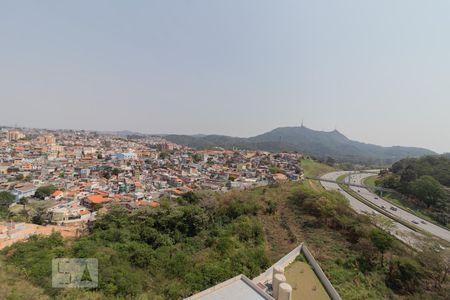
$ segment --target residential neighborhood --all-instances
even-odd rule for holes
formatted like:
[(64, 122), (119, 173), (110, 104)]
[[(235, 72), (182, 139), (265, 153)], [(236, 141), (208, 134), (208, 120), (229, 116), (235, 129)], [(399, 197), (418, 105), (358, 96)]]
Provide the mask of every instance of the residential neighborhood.
[[(272, 153), (259, 151), (229, 150), (218, 149), (210, 150), (195, 150), (184, 146), (171, 143), (158, 136), (136, 136), (126, 137), (114, 134), (82, 131), (2, 128), (0, 132), (0, 192), (8, 192), (14, 196), (14, 200), (9, 209), (9, 221), (31, 222), (34, 218), (39, 225), (51, 224), (61, 227), (77, 227), (81, 233), (88, 223), (94, 221), (98, 213), (106, 213), (113, 205), (120, 205), (131, 211), (143, 207), (158, 207), (162, 199), (174, 199), (192, 191), (207, 190), (218, 192), (225, 192), (235, 189), (244, 189), (272, 184), (284, 181), (298, 181), (302, 179), (302, 173), (298, 162), (302, 155), (297, 153)], [(36, 211), (35, 206), (41, 207)]]

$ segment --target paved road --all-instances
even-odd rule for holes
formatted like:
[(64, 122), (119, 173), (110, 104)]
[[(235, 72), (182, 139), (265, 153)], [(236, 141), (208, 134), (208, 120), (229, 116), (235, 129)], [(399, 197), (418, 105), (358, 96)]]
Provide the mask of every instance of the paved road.
[[(418, 217), (411, 213), (399, 207), (392, 204), (373, 193), (368, 190), (369, 189), (354, 187), (350, 186), (351, 189), (358, 193), (367, 200), (371, 202), (381, 208), (384, 206), (390, 213), (412, 224), (414, 220), (417, 224), (413, 224), (423, 230), (432, 234), (449, 242), (450, 242), (450, 231), (438, 226)], [(363, 184), (364, 179), (374, 175), (369, 173), (358, 173), (350, 175), (350, 182), (357, 184)]]
[[(424, 236), (399, 223), (395, 221), (392, 221), (392, 225), (387, 229), (383, 223), (379, 221), (378, 225), (388, 231), (393, 235), (400, 240), (413, 247), (419, 247)], [(329, 182), (321, 181), (322, 186), (327, 190), (337, 190), (348, 200), (350, 205), (355, 211), (359, 213), (370, 214), (375, 213), (373, 209), (355, 198), (341, 189), (338, 184)], [(350, 175), (350, 172), (344, 171), (334, 172), (326, 174), (322, 178), (330, 180), (337, 180), (337, 178), (345, 174)], [(380, 214), (375, 212), (378, 216)]]

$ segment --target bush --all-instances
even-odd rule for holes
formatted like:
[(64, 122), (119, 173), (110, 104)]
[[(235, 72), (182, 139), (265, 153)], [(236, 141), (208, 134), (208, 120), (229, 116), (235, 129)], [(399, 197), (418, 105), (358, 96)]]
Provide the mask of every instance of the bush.
[(46, 186), (40, 187), (36, 190), (35, 197), (40, 199), (44, 199), (47, 197), (51, 196), (57, 189), (55, 186), (49, 185), (50, 186)]
[(386, 277), (386, 285), (393, 289), (394, 291), (402, 293), (412, 293), (418, 290), (420, 287), (419, 283), (421, 276), (420, 266), (413, 260), (409, 258), (402, 257), (391, 260), (389, 267), (389, 271)]

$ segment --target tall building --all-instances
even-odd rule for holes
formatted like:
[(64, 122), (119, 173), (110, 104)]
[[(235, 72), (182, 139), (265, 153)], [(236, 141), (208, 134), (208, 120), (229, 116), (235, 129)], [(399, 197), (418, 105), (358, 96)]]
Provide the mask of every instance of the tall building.
[(15, 130), (11, 130), (13, 131), (8, 131), (7, 136), (8, 140), (11, 141), (16, 141), (25, 138), (25, 134), (22, 133), (22, 132)]
[(52, 135), (48, 134), (50, 135), (43, 135), (38, 138), (38, 142), (42, 144), (49, 145), (55, 145), (56, 143), (56, 138)]

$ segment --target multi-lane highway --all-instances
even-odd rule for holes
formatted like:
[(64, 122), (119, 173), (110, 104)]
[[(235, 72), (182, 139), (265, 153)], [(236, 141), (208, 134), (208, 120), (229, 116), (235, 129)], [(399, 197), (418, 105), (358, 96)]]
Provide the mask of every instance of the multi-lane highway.
[[(418, 233), (407, 227), (393, 220), (392, 226), (386, 228), (382, 221), (378, 225), (384, 228), (400, 240), (414, 247), (419, 247), (421, 242), (424, 237), (422, 234)], [(342, 195), (348, 199), (350, 205), (356, 212), (361, 213), (372, 215), (379, 215), (372, 208), (358, 200), (352, 196), (341, 189), (337, 183), (321, 181), (322, 186), (327, 190), (335, 190), (339, 191)], [(321, 177), (324, 179), (335, 181), (337, 180), (337, 178), (345, 174), (350, 175), (350, 172), (342, 171), (336, 172), (329, 173)]]
[[(354, 187), (350, 186), (351, 189), (356, 192), (365, 199), (377, 206), (388, 211), (392, 214), (399, 218), (408, 222), (418, 227), (424, 231), (450, 242), (450, 231), (443, 228), (418, 217), (415, 215), (399, 207), (394, 205), (371, 192), (365, 188)], [(365, 178), (375, 175), (368, 173), (357, 173), (350, 175), (350, 182), (357, 184), (363, 184)]]

